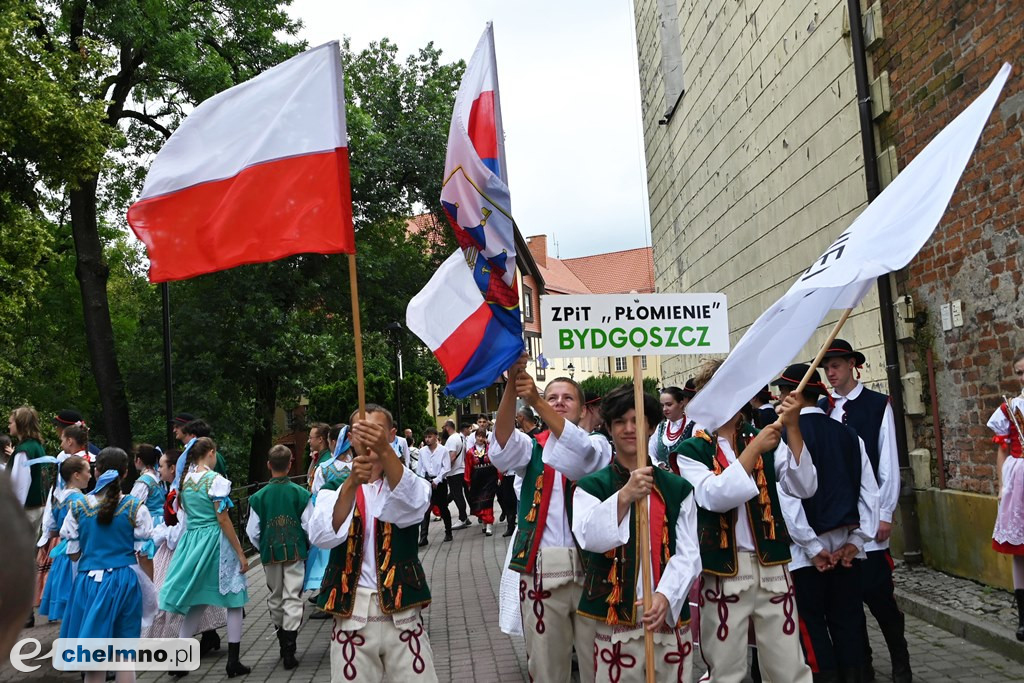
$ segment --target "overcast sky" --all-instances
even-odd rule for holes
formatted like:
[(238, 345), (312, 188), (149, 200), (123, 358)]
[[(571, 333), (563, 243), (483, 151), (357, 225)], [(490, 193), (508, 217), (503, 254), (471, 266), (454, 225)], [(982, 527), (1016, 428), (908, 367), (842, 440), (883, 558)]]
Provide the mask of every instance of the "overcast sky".
[(294, 0), (290, 13), (305, 23), (301, 35), (313, 46), (349, 35), (355, 50), (385, 36), (395, 42), (404, 57), (433, 40), (446, 61), (469, 60), (487, 21), (493, 21), (513, 214), (524, 236), (548, 234), (550, 253), (555, 254), (551, 238), (557, 241), (561, 258), (567, 258), (650, 245), (636, 59), (631, 0), (340, 0)]

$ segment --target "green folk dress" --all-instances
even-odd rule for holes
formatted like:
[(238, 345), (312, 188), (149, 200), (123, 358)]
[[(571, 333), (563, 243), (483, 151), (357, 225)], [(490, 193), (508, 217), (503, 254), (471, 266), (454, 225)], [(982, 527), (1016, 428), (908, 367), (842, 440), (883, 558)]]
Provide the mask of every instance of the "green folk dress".
[(182, 485), (181, 492), (186, 528), (177, 546), (160, 592), (160, 608), (168, 612), (184, 614), (192, 607), (206, 605), (234, 608), (243, 607), (247, 601), (247, 583), (236, 554), (231, 544), (221, 531), (216, 512), (232, 506), (228, 496), (231, 486), (229, 481), (214, 471), (189, 472)]

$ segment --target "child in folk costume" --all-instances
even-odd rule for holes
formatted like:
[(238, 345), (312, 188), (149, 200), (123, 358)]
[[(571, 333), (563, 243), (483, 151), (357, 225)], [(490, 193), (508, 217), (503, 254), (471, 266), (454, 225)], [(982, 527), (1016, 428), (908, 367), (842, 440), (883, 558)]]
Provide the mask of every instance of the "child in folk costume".
[[(154, 526), (152, 539), (157, 549), (153, 559), (153, 579), (157, 592), (162, 587), (178, 543), (185, 529), (185, 523), (178, 524), (176, 499), (178, 491), (169, 487), (177, 479), (175, 466), (177, 453), (163, 453), (160, 457), (157, 473), (162, 487), (167, 493), (160, 523)], [(220, 640), (215, 630), (225, 626), (227, 622), (226, 610), (222, 607), (206, 606), (202, 611), (199, 628), (203, 634), (200, 640), (200, 656), (220, 648)], [(143, 629), (143, 638), (178, 638), (185, 615), (158, 610), (151, 625)]]
[[(994, 550), (1012, 556), (1013, 585), (1018, 612), (1017, 640), (1024, 641), (1024, 447), (1022, 441), (1024, 426), (1024, 390), (1021, 395), (1011, 398), (1008, 403), (1002, 403), (988, 421), (987, 426), (995, 433), (994, 442), (998, 444), (997, 467), (999, 474), (999, 499), (996, 523), (994, 527), (992, 545)], [(1024, 388), (1024, 352), (1015, 357), (1012, 366), (1013, 372)]]
[[(878, 485), (880, 506), (878, 530), (875, 537), (864, 546), (867, 556), (862, 568), (861, 597), (879, 624), (890, 655), (894, 683), (910, 683), (913, 679), (908, 645), (905, 635), (905, 618), (894, 598), (893, 562), (889, 548), (893, 514), (898, 504), (900, 492), (900, 475), (894, 416), (888, 395), (868, 389), (859, 381), (861, 368), (867, 358), (843, 339), (835, 339), (823, 357), (822, 367), (832, 388), (831, 400), (823, 398), (818, 403), (832, 418), (854, 429), (863, 441)], [(865, 679), (874, 680), (872, 653), (869, 645), (866, 650)], [(866, 621), (863, 640), (867, 641)]]
[[(788, 533), (779, 502), (777, 489), (802, 500), (814, 494), (817, 484), (815, 468), (800, 436), (798, 406), (793, 398), (783, 405), (782, 416), (790, 444), (781, 443), (781, 427), (773, 424), (760, 432), (740, 421), (740, 413), (710, 434), (701, 429), (678, 447), (680, 474), (693, 485), (698, 511), (698, 525), (703, 571), (700, 582), (700, 639), (703, 658), (708, 663), (710, 679), (716, 683), (738, 683), (745, 678), (748, 622), (754, 627), (761, 671), (769, 680), (805, 683), (813, 680), (800, 648), (792, 582), (786, 566), (791, 561)], [(707, 361), (694, 380), (698, 390), (709, 381), (722, 361)]]
[[(775, 383), (783, 400), (792, 395), (800, 405), (800, 435), (813, 456), (819, 484), (814, 495), (802, 500), (780, 493), (782, 508), (792, 541), (790, 571), (794, 584), (801, 625), (801, 639), (816, 683), (852, 683), (861, 679), (867, 643), (864, 639), (865, 620), (860, 593), (862, 565), (866, 557), (864, 547), (877, 533), (879, 500), (877, 483), (863, 442), (852, 429), (832, 419), (816, 406), (819, 397), (828, 393), (816, 369), (800, 395), (794, 392), (809, 368), (805, 363), (790, 366)], [(785, 429), (782, 439), (789, 440)]]
[(160, 608), (166, 611), (185, 615), (179, 634), (183, 639), (197, 633), (204, 606), (219, 606), (227, 609), (227, 623), (229, 655), (226, 670), (228, 677), (247, 674), (251, 670), (239, 661), (244, 606), (248, 600), (246, 576), (248, 564), (229, 517), (231, 483), (212, 469), (216, 463), (216, 444), (207, 437), (199, 437), (187, 448), (185, 469), (192, 467), (191, 471), (179, 473), (179, 524), (185, 525), (160, 592)]
[(488, 453), (488, 440), (489, 434), (486, 428), (481, 427), (476, 430), (474, 444), (467, 449), (465, 468), (465, 483), (469, 493), (468, 498), (471, 513), (476, 516), (483, 526), (483, 533), (488, 536), (493, 535), (494, 515), (493, 511), (494, 499), (498, 489), (498, 471), (491, 462)]
[(325, 486), (318, 494), (310, 527), (310, 542), (330, 550), (330, 558), (317, 606), (334, 617), (330, 649), (332, 681), (380, 681), (386, 676), (393, 681), (436, 681), (431, 649), (420, 611), (430, 603), (430, 591), (418, 555), (417, 539), (419, 525), (430, 504), (431, 486), (405, 466), (390, 445), (394, 429), (391, 414), (381, 406), (368, 404), (364, 420), (353, 415), (350, 437), (357, 454), (350, 475), (340, 487)]
[(687, 404), (695, 394), (692, 384), (692, 380), (688, 380), (683, 390), (675, 386), (664, 389), (659, 396), (663, 418), (650, 436), (648, 446), (648, 453), (656, 465), (665, 469), (670, 469), (670, 454), (676, 445), (684, 441), (683, 437), (687, 424), (693, 421), (687, 419), (685, 412)]
[[(577, 609), (580, 615), (597, 621), (594, 655), (597, 682), (645, 681), (645, 628), (653, 632), (657, 681), (690, 681), (692, 674), (692, 641), (687, 624), (691, 621), (687, 601), (690, 586), (700, 575), (701, 561), (697, 538), (697, 513), (691, 485), (679, 476), (652, 465), (637, 469), (638, 436), (633, 386), (627, 384), (607, 394), (600, 408), (615, 445), (615, 460), (607, 467), (578, 481), (573, 494), (573, 532), (583, 551), (585, 571), (584, 589)], [(648, 499), (652, 563), (652, 584), (643, 584), (635, 514), (637, 500)], [(657, 423), (660, 411), (654, 398), (645, 394), (641, 418), (651, 430)], [(645, 614), (640, 606), (645, 591), (653, 591), (651, 610)]]
[[(128, 456), (121, 448), (107, 447), (96, 458), (97, 483), (90, 494), (72, 506), (61, 527), (61, 537), (68, 541), (67, 551), (73, 561), (78, 561), (78, 569), (60, 631), (60, 638), (139, 638), (145, 613), (144, 602), (149, 603), (144, 595), (152, 596), (152, 584), (137, 566), (136, 545), (150, 537), (153, 528), (146, 506), (132, 496), (122, 496), (120, 486), (128, 466)], [(85, 674), (86, 683), (104, 681), (105, 672), (90, 671)], [(134, 671), (118, 671), (116, 681), (135, 681)]]
[[(73, 506), (85, 500), (82, 490), (90, 483), (91, 474), (89, 462), (84, 457), (70, 456), (62, 461), (60, 468), (60, 476), (64, 486), (53, 491), (49, 507), (49, 512), (42, 521), (43, 529), (38, 553), (47, 555), (52, 562), (39, 607), (39, 613), (52, 622), (62, 620), (73, 583), (75, 570), (74, 563), (66, 552), (67, 540), (62, 540), (51, 548), (49, 539), (58, 538), (65, 518)], [(43, 564), (43, 558), (39, 557), (36, 564)]]
[[(579, 653), (580, 679), (590, 681), (594, 675), (592, 654), (596, 622), (576, 615), (583, 587), (583, 568), (571, 531), (568, 512), (570, 483), (607, 466), (611, 459), (611, 445), (604, 435), (591, 435), (577, 426), (583, 414), (584, 396), (578, 384), (569, 378), (557, 378), (548, 383), (542, 398), (532, 378), (524, 370), (527, 358), (525, 354), (509, 369), (510, 389), (503, 394), (497, 414), (489, 457), (499, 470), (522, 477), (517, 529), (513, 539), (509, 568), (521, 575), (519, 596), (531, 679), (561, 683), (570, 679), (572, 647)], [(550, 429), (533, 437), (515, 429), (516, 395), (523, 398)]]
[[(167, 493), (160, 480), (156, 471), (161, 455), (159, 448), (148, 444), (141, 444), (136, 447), (135, 454), (135, 467), (140, 474), (132, 488), (131, 495), (144, 504), (149, 512), (155, 528), (163, 523), (163, 512)], [(149, 577), (153, 579), (153, 559), (158, 548), (151, 538), (139, 549), (139, 564)]]
[[(311, 489), (313, 506), (320, 491), (326, 484), (333, 488), (341, 485), (350, 474), (353, 454), (351, 444), (348, 437), (348, 427), (344, 425), (335, 425), (329, 432), (329, 443), (333, 442), (332, 457), (318, 466), (314, 473)], [(308, 549), (303, 584), (303, 591), (318, 591), (323, 580), (329, 557), (329, 552), (312, 544)], [(325, 612), (317, 611), (309, 618), (320, 620), (330, 618)], [(316, 604), (316, 595), (309, 597), (311, 603)]]
[(249, 499), (250, 509), (246, 532), (255, 547), (259, 548), (269, 592), (267, 600), (269, 612), (277, 632), (284, 669), (293, 669), (299, 664), (295, 656), (297, 632), (301, 624), (303, 614), (302, 587), (308, 547), (306, 532), (312, 512), (311, 495), (306, 489), (290, 481), (288, 477), (293, 461), (292, 451), (284, 445), (275, 445), (268, 454), (268, 466), (272, 479)]

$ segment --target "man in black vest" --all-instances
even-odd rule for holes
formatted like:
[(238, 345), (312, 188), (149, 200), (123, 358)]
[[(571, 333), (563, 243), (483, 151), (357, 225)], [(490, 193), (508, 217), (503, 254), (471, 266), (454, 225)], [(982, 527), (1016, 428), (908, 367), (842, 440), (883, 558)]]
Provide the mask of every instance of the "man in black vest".
[[(822, 365), (833, 391), (831, 396), (834, 404), (830, 409), (824, 399), (819, 404), (835, 419), (854, 429), (863, 441), (878, 484), (880, 504), (878, 530), (874, 540), (864, 546), (867, 556), (862, 573), (863, 599), (876, 619), (885, 639), (892, 663), (892, 680), (898, 683), (911, 683), (912, 677), (907, 642), (905, 636), (905, 619), (895, 600), (892, 576), (893, 562), (889, 550), (892, 519), (899, 498), (900, 480), (894, 418), (888, 396), (868, 389), (858, 380), (866, 357), (844, 340), (836, 339), (824, 355)], [(875, 680), (869, 646), (865, 668), (865, 681)]]
[(815, 403), (827, 391), (816, 369), (801, 394), (793, 392), (809, 369), (804, 363), (789, 367), (773, 384), (778, 386), (783, 400), (792, 394), (801, 406), (799, 419), (800, 433), (809, 451), (813, 452), (818, 475), (818, 488), (812, 497), (802, 500), (781, 494), (780, 501), (792, 541), (790, 570), (795, 587), (796, 599), (802, 625), (801, 641), (816, 683), (852, 683), (861, 681), (866, 647), (865, 619), (860, 596), (864, 545), (875, 537), (878, 519), (878, 490), (864, 444), (853, 430), (829, 418)]

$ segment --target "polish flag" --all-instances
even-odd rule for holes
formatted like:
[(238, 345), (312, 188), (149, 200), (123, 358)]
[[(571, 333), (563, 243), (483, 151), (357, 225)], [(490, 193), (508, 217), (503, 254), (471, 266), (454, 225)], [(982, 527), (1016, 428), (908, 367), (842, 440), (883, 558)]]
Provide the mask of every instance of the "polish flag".
[(127, 219), (137, 237), (145, 243), (150, 261), (150, 282), (184, 279), (245, 264), (271, 261), (301, 253), (354, 253), (354, 240), (343, 86), (339, 46), (336, 41), (309, 50), (201, 103), (182, 123), (159, 152), (150, 169), (139, 200), (130, 207)]

